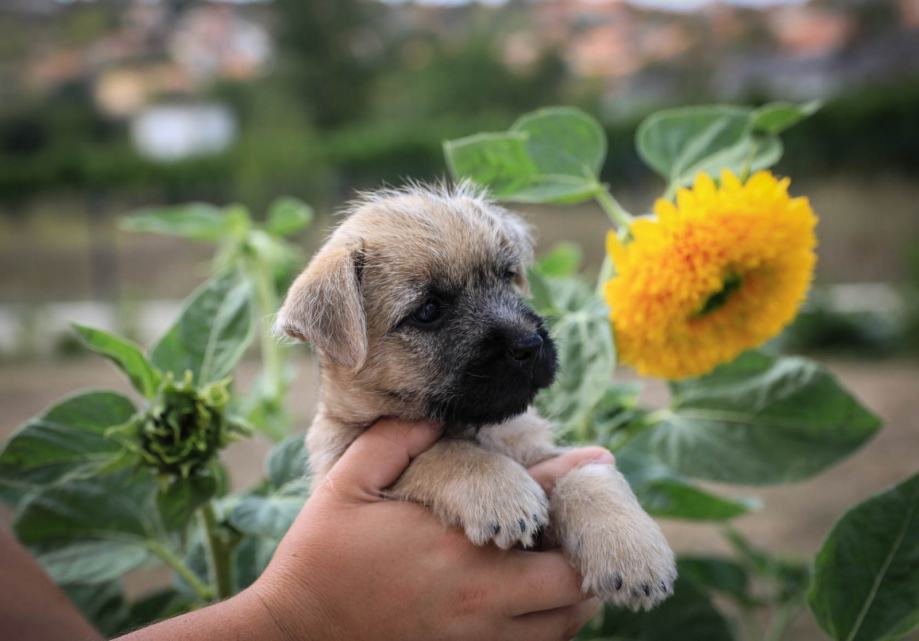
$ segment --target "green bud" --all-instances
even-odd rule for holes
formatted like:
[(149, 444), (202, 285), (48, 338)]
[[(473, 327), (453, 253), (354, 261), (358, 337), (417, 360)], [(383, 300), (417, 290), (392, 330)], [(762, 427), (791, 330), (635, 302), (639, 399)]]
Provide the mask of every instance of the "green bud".
[(171, 373), (166, 374), (156, 396), (146, 411), (138, 415), (119, 432), (127, 432), (130, 448), (139, 454), (145, 463), (164, 474), (186, 478), (203, 468), (236, 434), (244, 433), (246, 429), (227, 416), (227, 406), (231, 398), (229, 389), (230, 379), (215, 382), (199, 389), (194, 385), (191, 371), (187, 371), (182, 379), (177, 381)]

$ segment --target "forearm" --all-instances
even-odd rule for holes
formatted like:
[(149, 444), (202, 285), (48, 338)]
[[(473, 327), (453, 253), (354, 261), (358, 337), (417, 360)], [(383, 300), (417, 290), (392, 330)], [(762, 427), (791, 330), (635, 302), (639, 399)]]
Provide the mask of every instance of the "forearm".
[(3, 587), (3, 597), (0, 601), (0, 627), (4, 632), (4, 638), (16, 639), (22, 641), (53, 641), (57, 639), (71, 641), (96, 641), (102, 638), (81, 615), (67, 597), (5, 528), (0, 528), (0, 583)]
[(118, 638), (121, 641), (288, 641), (258, 593), (252, 590), (247, 590), (225, 601), (179, 616), (146, 627)]

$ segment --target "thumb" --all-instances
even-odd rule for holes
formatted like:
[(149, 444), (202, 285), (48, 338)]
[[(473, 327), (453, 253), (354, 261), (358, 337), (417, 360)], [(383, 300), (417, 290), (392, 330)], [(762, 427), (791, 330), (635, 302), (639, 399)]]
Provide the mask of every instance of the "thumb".
[(414, 458), (432, 446), (442, 434), (442, 426), (427, 422), (409, 422), (388, 418), (379, 420), (356, 439), (329, 472), (327, 479), (334, 487), (336, 493), (359, 497), (378, 497), (381, 491), (396, 481)]
[(559, 456), (548, 459), (529, 468), (528, 472), (543, 488), (547, 495), (551, 493), (554, 488), (556, 481), (575, 468), (591, 463), (611, 464), (615, 462), (614, 455), (604, 448), (596, 445), (569, 450)]

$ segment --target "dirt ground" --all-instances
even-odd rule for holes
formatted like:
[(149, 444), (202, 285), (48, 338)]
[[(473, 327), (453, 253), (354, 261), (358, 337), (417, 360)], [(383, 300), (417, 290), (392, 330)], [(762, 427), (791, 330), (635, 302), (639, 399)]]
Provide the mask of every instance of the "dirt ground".
[[(793, 485), (771, 488), (743, 488), (719, 487), (717, 491), (744, 496), (758, 496), (764, 503), (762, 511), (735, 521), (735, 525), (757, 544), (803, 559), (811, 558), (832, 524), (853, 504), (907, 477), (919, 467), (919, 363), (899, 361), (871, 362), (833, 361), (828, 364), (844, 383), (869, 407), (883, 418), (886, 426), (875, 439), (850, 458), (817, 478)], [(14, 364), (0, 364), (0, 437), (5, 439), (26, 419), (43, 411), (51, 402), (79, 388), (111, 388), (128, 391), (122, 378), (104, 362), (94, 359), (81, 359), (72, 361)], [(264, 456), (270, 446), (264, 439), (257, 438), (233, 444), (224, 454), (236, 487), (245, 487), (261, 477)], [(669, 521), (662, 525), (676, 550), (696, 552), (727, 550), (712, 526)], [(317, 371), (312, 360), (303, 359), (291, 398), (299, 426), (306, 427), (316, 400)], [(807, 615), (801, 615), (787, 638), (804, 640), (824, 638)], [(646, 400), (651, 404), (664, 403), (666, 396), (663, 386), (653, 385), (645, 392)], [(244, 363), (240, 370), (240, 381), (244, 386), (254, 373), (256, 363)]]

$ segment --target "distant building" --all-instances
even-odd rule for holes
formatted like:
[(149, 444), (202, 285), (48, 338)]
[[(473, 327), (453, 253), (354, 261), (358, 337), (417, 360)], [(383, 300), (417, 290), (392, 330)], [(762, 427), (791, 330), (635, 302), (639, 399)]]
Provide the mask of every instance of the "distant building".
[(167, 3), (133, 0), (119, 14), (118, 26), (82, 48), (38, 50), (26, 66), (27, 83), (33, 90), (44, 91), (68, 82), (83, 81), (91, 84), (96, 101), (101, 111), (114, 117), (129, 117), (160, 96), (178, 94), (195, 95), (217, 78), (245, 79), (263, 72), (272, 55), (271, 37), (266, 27), (256, 20), (247, 17), (245, 5), (205, 3), (178, 11), (169, 9)]
[(138, 152), (151, 159), (163, 162), (174, 161), (200, 155), (214, 154), (224, 150), (231, 145), (237, 134), (237, 124), (230, 110), (220, 104), (163, 104), (143, 109), (131, 120), (131, 138)]

